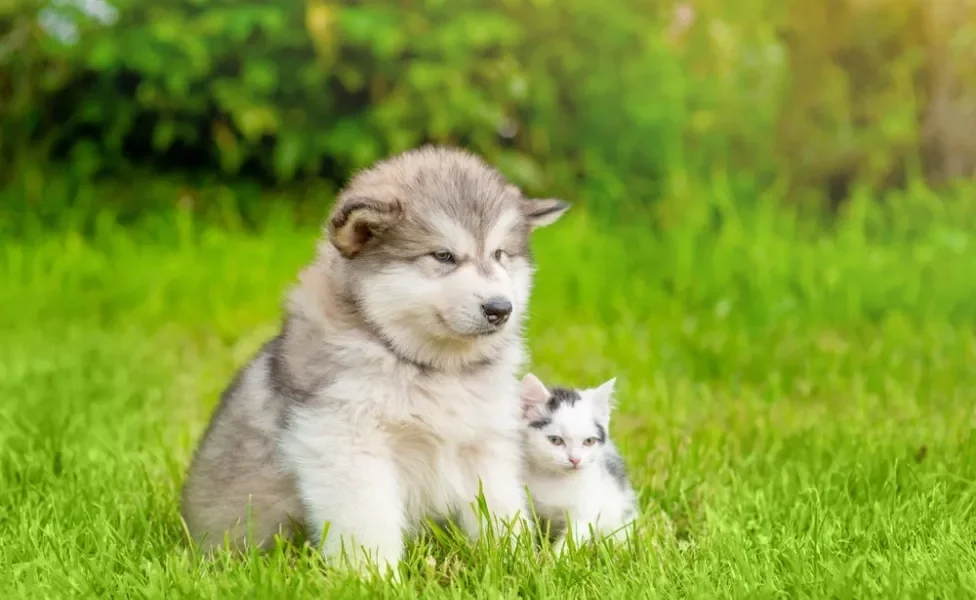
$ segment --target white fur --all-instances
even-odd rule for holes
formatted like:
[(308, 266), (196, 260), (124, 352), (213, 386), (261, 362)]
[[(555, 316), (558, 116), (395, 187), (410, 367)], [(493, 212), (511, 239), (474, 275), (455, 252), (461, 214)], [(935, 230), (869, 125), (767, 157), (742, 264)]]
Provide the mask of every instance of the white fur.
[[(444, 277), (430, 277), (411, 264), (391, 265), (365, 281), (360, 294), (364, 300), (363, 310), (371, 321), (378, 324), (392, 337), (405, 348), (423, 344), (441, 345), (445, 341), (461, 338), (456, 346), (475, 351), (493, 350), (497, 343), (489, 337), (472, 344), (469, 338), (477, 334), (487, 325), (480, 305), (491, 298), (502, 298), (511, 302), (517, 311), (525, 298), (525, 294), (517, 291), (516, 286), (525, 283), (517, 281), (499, 264), (493, 260), (491, 275), (486, 277), (471, 262), (463, 263)], [(515, 320), (518, 315), (513, 312), (509, 320)], [(435, 261), (426, 256), (422, 261)]]
[(477, 252), (478, 245), (474, 235), (455, 220), (442, 213), (434, 213), (428, 217), (431, 223), (431, 229), (439, 233), (429, 241), (433, 244), (438, 244), (447, 247), (457, 255), (465, 257), (474, 256)]
[[(522, 346), (509, 328), (519, 328), (515, 315), (499, 334), (465, 338), (449, 331), (434, 317), (454, 306), (480, 306), (478, 297), (493, 294), (511, 298), (516, 311), (522, 310), (529, 295), (529, 264), (520, 262), (511, 277), (500, 266), (490, 278), (472, 272), (439, 279), (426, 279), (404, 267), (389, 268), (366, 280), (364, 311), (403, 353), (452, 370), (458, 361), (484, 355), (496, 358), (490, 367), (472, 373), (430, 372), (399, 359), (377, 342), (365, 346), (360, 335), (332, 339), (334, 359), (350, 367), (321, 391), (321, 401), (294, 407), (291, 422), (281, 441), (282, 452), (297, 481), (311, 535), (317, 536), (330, 523), (322, 549), (329, 558), (345, 550), (347, 557), (363, 565), (367, 556), (381, 566), (395, 566), (402, 557), (402, 538), (416, 533), (425, 518), (457, 518), (460, 526), (474, 540), (482, 529), (473, 507), (481, 486), (489, 512), (499, 519), (497, 526), (526, 515), (519, 436), (520, 421), (516, 372), (525, 357)], [(309, 316), (322, 315), (312, 308)]]
[(508, 211), (503, 214), (489, 231), (485, 237), (485, 249), (489, 254), (493, 252), (497, 249), (502, 248), (506, 237), (513, 226), (517, 221), (519, 217), (518, 213), (514, 211)]
[[(395, 156), (357, 175), (340, 194), (325, 226), (330, 236), (289, 296), (281, 330), (228, 386), (192, 461), (183, 491), (181, 511), (191, 535), (206, 549), (215, 549), (229, 532), (235, 548), (252, 544), (235, 525), (246, 520), (256, 522), (253, 544), (265, 549), (294, 521), (303, 523), (330, 561), (344, 554), (357, 566), (395, 567), (403, 555), (403, 538), (419, 531), (426, 518), (455, 520), (473, 540), (482, 535), (482, 522), (474, 509), (478, 494), (483, 493), (492, 526), (506, 525), (526, 512), (517, 374), (525, 358), (522, 333), (533, 270), (529, 257), (529, 230), (552, 222), (569, 207), (561, 201), (527, 199), (480, 159), (458, 150), (426, 148)], [(485, 302), (507, 299), (513, 307), (507, 321), (485, 311)], [(529, 524), (519, 518), (515, 527), (522, 532)]]
[(614, 379), (594, 389), (579, 391), (580, 399), (572, 405), (563, 404), (551, 413), (543, 407), (551, 395), (534, 375), (530, 374), (523, 379), (521, 391), (525, 424), (544, 417), (549, 423), (541, 427), (526, 426), (524, 433), (526, 460), (525, 480), (536, 512), (543, 519), (568, 526), (568, 531), (556, 541), (556, 550), (562, 551), (570, 534), (578, 544), (595, 536), (623, 538), (636, 513), (636, 496), (628, 484), (622, 488), (606, 466), (607, 455), (617, 451), (608, 437), (604, 445), (595, 440), (600, 434), (596, 424), (601, 424), (608, 435)]
[[(326, 521), (331, 522), (323, 553), (337, 555), (343, 542), (347, 549), (362, 545), (379, 565), (395, 565), (401, 558), (403, 536), (416, 533), (425, 517), (446, 518), (457, 516), (463, 529), (474, 539), (479, 535), (478, 522), (471, 506), (482, 483), (489, 511), (508, 520), (524, 511), (519, 448), (513, 433), (518, 425), (517, 403), (503, 407), (497, 399), (516, 395), (509, 373), (521, 354), (514, 350), (490, 376), (464, 377), (426, 376), (411, 366), (396, 361), (380, 347), (368, 357), (361, 346), (355, 349), (360, 369), (338, 379), (322, 393), (329, 396), (328, 409), (296, 407), (293, 422), (281, 443), (285, 457), (295, 471), (312, 535), (319, 535)], [(348, 539), (354, 531), (359, 539)]]

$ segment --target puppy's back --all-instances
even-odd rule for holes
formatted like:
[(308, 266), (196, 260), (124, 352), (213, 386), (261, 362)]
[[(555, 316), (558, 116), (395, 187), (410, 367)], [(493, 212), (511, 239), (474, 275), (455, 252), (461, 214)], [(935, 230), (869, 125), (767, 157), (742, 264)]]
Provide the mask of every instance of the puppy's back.
[[(290, 534), (290, 519), (301, 520), (301, 508), (293, 482), (280, 466), (275, 443), (287, 406), (272, 390), (268, 379), (271, 342), (241, 369), (224, 392), (194, 455), (182, 493), (181, 512), (191, 536), (205, 551), (223, 544), (226, 534), (232, 547), (241, 548), (246, 538), (257, 547), (269, 546), (275, 533)], [(250, 517), (250, 531), (245, 529)]]

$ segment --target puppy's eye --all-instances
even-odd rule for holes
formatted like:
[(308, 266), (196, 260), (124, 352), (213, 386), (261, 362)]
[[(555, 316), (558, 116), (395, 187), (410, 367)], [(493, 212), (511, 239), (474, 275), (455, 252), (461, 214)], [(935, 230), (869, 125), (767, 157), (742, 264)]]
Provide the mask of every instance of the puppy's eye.
[(593, 437), (589, 437), (584, 440), (583, 445), (586, 446), (591, 446), (595, 444), (597, 440)]
[(447, 264), (452, 264), (456, 261), (452, 253), (446, 250), (439, 250), (432, 253), (431, 256), (439, 262)]
[(563, 441), (561, 437), (555, 436), (549, 436), (548, 439), (553, 445), (559, 446), (563, 444)]
[(502, 249), (498, 249), (494, 252), (494, 256), (495, 260), (500, 261), (503, 257), (505, 253)]

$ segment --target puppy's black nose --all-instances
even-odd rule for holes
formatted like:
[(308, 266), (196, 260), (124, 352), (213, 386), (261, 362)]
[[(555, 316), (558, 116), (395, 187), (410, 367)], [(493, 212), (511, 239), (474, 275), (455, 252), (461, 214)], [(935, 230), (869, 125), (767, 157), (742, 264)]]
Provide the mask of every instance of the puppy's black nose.
[(513, 306), (511, 302), (503, 298), (492, 298), (482, 304), (482, 309), (486, 319), (490, 323), (494, 325), (500, 325), (507, 321), (512, 311)]

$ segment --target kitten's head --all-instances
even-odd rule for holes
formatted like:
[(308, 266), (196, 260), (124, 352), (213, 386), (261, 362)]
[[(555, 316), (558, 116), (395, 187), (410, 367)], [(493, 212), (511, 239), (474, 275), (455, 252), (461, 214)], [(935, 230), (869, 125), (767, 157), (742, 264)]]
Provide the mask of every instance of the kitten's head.
[(522, 379), (520, 393), (523, 417), (526, 425), (525, 450), (528, 458), (536, 467), (557, 472), (565, 472), (584, 469), (594, 464), (599, 464), (608, 436), (610, 416), (613, 408), (614, 378), (595, 388), (580, 390), (555, 387), (547, 389), (537, 377), (530, 373)]

